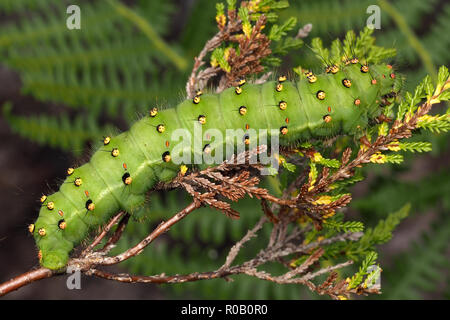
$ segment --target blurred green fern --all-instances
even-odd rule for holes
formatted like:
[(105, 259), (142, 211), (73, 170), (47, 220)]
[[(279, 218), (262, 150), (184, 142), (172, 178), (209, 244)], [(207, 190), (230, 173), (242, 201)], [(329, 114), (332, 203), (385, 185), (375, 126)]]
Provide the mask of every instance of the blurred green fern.
[(390, 272), (386, 273), (386, 277), (383, 281), (383, 294), (380, 298), (387, 299), (423, 299), (428, 297), (433, 298), (439, 297), (439, 293), (445, 290), (446, 286), (450, 278), (448, 271), (450, 267), (450, 261), (448, 257), (450, 250), (450, 221), (447, 211), (439, 214), (431, 231), (424, 233), (422, 239), (411, 247), (411, 249), (396, 257), (390, 268)]
[(67, 114), (56, 117), (41, 114), (37, 116), (27, 117), (18, 116), (11, 113), (11, 103), (6, 103), (3, 107), (3, 116), (9, 123), (13, 131), (19, 133), (24, 137), (38, 142), (42, 144), (47, 144), (53, 147), (71, 150), (76, 156), (81, 156), (88, 143), (100, 137), (106, 132), (112, 132), (113, 128), (110, 126), (100, 128), (94, 118), (80, 115), (71, 120)]
[[(14, 9), (21, 18), (16, 22), (3, 23), (0, 38), (0, 60), (6, 65), (19, 72), (23, 84), (22, 93), (31, 95), (41, 101), (62, 103), (86, 115), (73, 118), (60, 117), (60, 128), (79, 128), (80, 117), (89, 118), (90, 123), (82, 128), (87, 131), (81, 137), (76, 131), (72, 139), (79, 140), (69, 144), (62, 139), (52, 141), (52, 146), (72, 150), (73, 145), (81, 146), (89, 138), (97, 136), (102, 129), (97, 124), (102, 116), (119, 117), (126, 119), (123, 126), (135, 120), (138, 114), (145, 111), (161, 97), (172, 103), (180, 98), (173, 94), (175, 88), (183, 86), (178, 72), (186, 69), (188, 60), (178, 54), (158, 36), (168, 29), (168, 16), (173, 6), (172, 1), (159, 2), (136, 9), (135, 15), (124, 19), (120, 4), (115, 2), (97, 1), (80, 1), (82, 18), (82, 30), (68, 30), (65, 25), (67, 2), (47, 0), (36, 7), (29, 1), (14, 1)], [(140, 14), (146, 17), (145, 33), (133, 20)], [(24, 126), (16, 127), (18, 133), (33, 139)], [(2, 2), (0, 9), (12, 7)], [(35, 139), (42, 143), (46, 141), (42, 136)], [(48, 121), (56, 129), (56, 117), (53, 121)], [(157, 22), (154, 28), (147, 21)], [(148, 36), (148, 29), (153, 31), (152, 37)], [(29, 123), (36, 123), (36, 119), (31, 119)], [(27, 9), (34, 9), (30, 15)], [(162, 68), (167, 70), (161, 74)], [(42, 125), (45, 118), (40, 119)], [(78, 147), (75, 152), (81, 152)]]

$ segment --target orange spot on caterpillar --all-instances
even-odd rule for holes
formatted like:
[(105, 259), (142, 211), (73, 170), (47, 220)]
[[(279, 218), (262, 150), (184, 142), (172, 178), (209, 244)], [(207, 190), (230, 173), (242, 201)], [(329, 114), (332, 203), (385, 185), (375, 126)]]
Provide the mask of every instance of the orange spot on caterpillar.
[(250, 128), (249, 124), (246, 124), (245, 127), (246, 131), (247, 130)]
[(327, 109), (329, 113), (330, 111), (331, 113), (331, 107), (329, 105)]
[(286, 118), (285, 121), (288, 125), (289, 122), (289, 118)]
[(392, 79), (395, 79), (395, 74), (393, 73), (391, 73), (390, 76)]
[(361, 102), (360, 99), (356, 99), (354, 102), (354, 104), (358, 106), (358, 104), (359, 106)]
[(387, 77), (384, 75), (382, 75), (382, 78), (385, 79)]
[(166, 141), (165, 144), (166, 147), (169, 147), (169, 141)]
[(285, 126), (284, 126), (280, 128), (280, 132), (282, 135), (286, 135), (288, 132), (288, 128)]
[(127, 164), (125, 163), (123, 163), (123, 166), (124, 170), (127, 170)]
[(84, 192), (87, 197), (89, 197), (89, 193), (86, 189)]
[(58, 214), (62, 217), (64, 214), (62, 210), (58, 210)]
[(377, 80), (376, 79), (372, 79), (371, 82), (372, 86), (373, 85), (377, 84)]
[(332, 118), (330, 115), (325, 115), (323, 118), (323, 120), (327, 123), (331, 122)]

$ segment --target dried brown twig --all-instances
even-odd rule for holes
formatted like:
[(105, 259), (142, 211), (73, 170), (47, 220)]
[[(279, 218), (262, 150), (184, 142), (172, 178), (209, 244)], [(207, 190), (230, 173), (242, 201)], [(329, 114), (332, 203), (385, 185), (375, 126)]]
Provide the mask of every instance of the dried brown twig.
[(209, 67), (203, 70), (199, 68), (205, 64), (204, 60), (207, 54), (211, 52), (218, 47), (225, 41), (229, 39), (233, 33), (238, 32), (241, 28), (241, 20), (237, 18), (236, 10), (230, 10), (228, 13), (228, 21), (226, 26), (220, 28), (220, 30), (214, 37), (207, 41), (203, 49), (202, 49), (197, 57), (195, 57), (195, 62), (190, 76), (186, 86), (187, 98), (193, 98), (197, 90), (203, 89), (206, 85), (208, 81), (219, 73), (221, 69), (218, 67)]
[[(257, 74), (263, 70), (261, 63), (261, 59), (270, 54), (270, 40), (261, 31), (266, 22), (266, 17), (262, 14), (253, 28), (250, 38), (242, 37), (242, 34), (238, 35), (237, 33), (242, 30), (242, 22), (239, 18), (235, 9), (227, 11), (227, 21), (225, 25), (220, 19), (218, 23), (219, 32), (213, 38), (206, 42), (205, 46), (195, 58), (195, 62), (190, 76), (186, 86), (187, 98), (193, 98), (198, 90), (203, 90), (211, 79), (220, 76), (219, 84), (216, 89), (216, 92), (220, 92), (231, 85), (238, 80), (250, 74)], [(200, 69), (205, 63), (204, 59), (211, 52), (227, 41), (238, 43), (239, 47), (239, 56), (234, 49), (230, 49), (228, 60), (230, 67), (230, 72), (226, 72), (219, 67), (211, 66), (202, 70)]]
[[(186, 90), (187, 98), (192, 99), (198, 90), (203, 90), (213, 79), (218, 78), (218, 84), (215, 91), (218, 93), (231, 86), (236, 85), (239, 80), (249, 75), (256, 75), (262, 72), (264, 69), (260, 61), (272, 53), (270, 47), (271, 41), (262, 31), (267, 22), (266, 16), (261, 14), (253, 27), (249, 37), (245, 37), (242, 33), (242, 22), (239, 18), (235, 9), (227, 11), (227, 18), (223, 17), (217, 20), (217, 24), (219, 29), (218, 33), (208, 41), (195, 59), (194, 65), (190, 76), (186, 85)], [(239, 55), (234, 48), (230, 48), (227, 59), (230, 69), (228, 73), (218, 66), (209, 66), (203, 69), (200, 68), (205, 65), (205, 57), (226, 42), (237, 43), (239, 50)], [(306, 38), (312, 29), (312, 24), (307, 24), (298, 30), (297, 38)], [(272, 72), (267, 72), (254, 82), (258, 84), (265, 82), (270, 76)], [(253, 13), (249, 7), (249, 14)]]
[(261, 32), (266, 23), (266, 17), (262, 14), (254, 26), (251, 34), (248, 38), (240, 36), (231, 36), (230, 41), (239, 43), (239, 55), (233, 47), (229, 52), (228, 62), (231, 68), (230, 72), (227, 72), (221, 79), (217, 91), (219, 92), (233, 85), (237, 85), (237, 80), (243, 78), (247, 75), (253, 74), (252, 75), (261, 73), (264, 69), (261, 63), (261, 59), (271, 54), (270, 41), (266, 35)]

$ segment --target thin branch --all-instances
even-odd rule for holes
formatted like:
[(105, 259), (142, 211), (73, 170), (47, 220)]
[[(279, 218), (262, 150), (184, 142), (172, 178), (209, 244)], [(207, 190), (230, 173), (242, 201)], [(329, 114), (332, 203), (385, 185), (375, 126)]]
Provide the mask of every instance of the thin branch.
[(100, 251), (103, 253), (108, 253), (114, 246), (121, 237), (128, 223), (130, 216), (131, 215), (127, 213), (121, 220), (118, 225), (114, 233), (110, 238), (105, 245)]
[(201, 206), (200, 202), (194, 201), (189, 205), (165, 222), (163, 222), (149, 235), (133, 247), (129, 249), (123, 253), (113, 257), (106, 257), (102, 260), (101, 265), (113, 265), (119, 263), (132, 257), (140, 254), (144, 249), (148, 245), (158, 237), (164, 233), (169, 231), (170, 227), (184, 218), (190, 213)]
[(313, 273), (309, 273), (302, 277), (301, 279), (305, 281), (310, 280), (319, 276), (323, 274), (325, 274), (340, 268), (342, 268), (350, 265), (353, 264), (353, 261), (349, 260), (349, 261), (325, 268)]
[[(229, 20), (225, 28), (221, 29), (212, 39), (208, 40), (203, 48), (197, 57), (195, 57), (195, 62), (189, 78), (186, 85), (186, 92), (189, 99), (194, 97), (196, 90), (201, 90), (208, 80), (216, 75), (222, 69), (218, 68), (208, 68), (199, 72), (200, 67), (205, 64), (204, 60), (207, 54), (211, 52), (215, 49), (219, 47), (222, 43), (224, 41), (230, 37), (232, 33), (239, 31), (241, 27), (241, 20), (236, 18), (230, 19), (234, 16), (229, 14)], [(200, 82), (203, 82), (201, 87)]]
[(245, 236), (233, 246), (229, 252), (225, 262), (221, 268), (218, 270), (220, 271), (224, 270), (230, 267), (233, 262), (244, 244), (250, 240), (252, 238), (256, 236), (256, 234), (263, 226), (267, 221), (267, 218), (263, 216), (260, 219), (253, 229), (249, 230)]
[(115, 215), (103, 229), (102, 231), (94, 240), (89, 246), (85, 248), (81, 254), (83, 256), (91, 252), (102, 240), (107, 234), (114, 225), (118, 222), (121, 217), (125, 215), (125, 212), (119, 212), (119, 213)]
[(43, 268), (39, 268), (25, 273), (18, 276), (4, 283), (0, 284), (0, 297), (6, 294), (16, 290), (24, 286), (36, 281), (47, 278), (51, 277), (55, 274), (49, 269)]

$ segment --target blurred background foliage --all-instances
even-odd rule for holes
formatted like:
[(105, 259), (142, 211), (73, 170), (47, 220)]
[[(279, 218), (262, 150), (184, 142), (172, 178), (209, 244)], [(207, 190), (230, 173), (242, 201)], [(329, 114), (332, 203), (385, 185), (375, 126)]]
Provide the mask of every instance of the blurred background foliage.
[[(82, 159), (102, 136), (125, 130), (152, 106), (173, 106), (185, 97), (185, 84), (192, 67), (194, 57), (217, 31), (215, 20), (217, 2), (208, 0), (69, 1), (82, 7), (82, 30), (64, 29), (68, 2), (59, 0), (1, 0), (0, 5), (0, 64), (17, 73), (21, 81), (21, 94), (40, 102), (36, 108), (21, 107), (21, 101), (4, 102), (2, 112), (12, 131), (30, 140), (66, 152), (67, 166)], [(450, 200), (449, 135), (422, 133), (414, 139), (432, 142), (433, 150), (429, 155), (407, 154), (402, 165), (369, 166), (362, 171), (367, 180), (353, 186), (354, 200), (344, 214), (350, 219), (361, 221), (370, 228), (409, 202), (412, 208), (408, 218), (400, 225), (392, 243), (379, 247), (383, 295), (372, 298), (441, 298), (450, 296), (449, 276)], [(234, 207), (241, 213), (241, 220), (232, 221), (215, 211), (203, 207), (180, 223), (141, 255), (123, 265), (129, 272), (144, 275), (164, 272), (168, 274), (211, 270), (219, 267), (233, 242), (240, 239), (261, 214), (259, 202), (245, 198)], [(426, 74), (435, 73), (438, 65), (448, 65), (450, 58), (450, 3), (443, 0), (397, 0), (377, 3), (381, 8), (381, 30), (376, 30), (377, 45), (397, 49), (397, 57), (391, 62), (407, 79), (406, 88), (412, 90)], [(365, 26), (368, 16), (366, 8), (377, 1), (326, 0), (302, 1), (291, 0), (289, 9), (280, 12), (280, 24), (292, 16), (297, 19), (296, 29), (310, 22), (314, 27), (305, 42), (309, 43), (313, 37), (320, 37), (326, 46), (352, 28), (357, 32)], [(235, 277), (233, 282), (216, 280), (161, 287), (166, 298), (273, 299), (318, 298), (302, 288), (294, 286), (282, 286), (245, 277)], [(131, 222), (117, 250), (123, 250), (145, 235), (162, 219), (180, 210), (190, 200), (184, 192), (174, 192), (152, 195), (149, 208), (149, 221)], [(316, 70), (322, 69), (321, 63), (307, 46), (288, 52), (278, 70), (292, 74), (292, 68), (299, 65)], [(284, 185), (270, 179), (267, 184), (275, 194)], [(258, 251), (258, 243), (250, 242), (241, 255)]]

